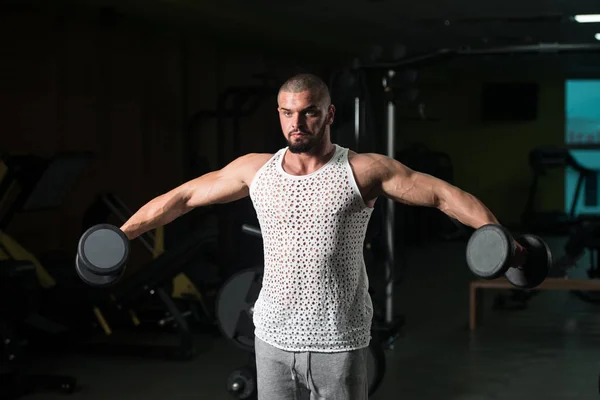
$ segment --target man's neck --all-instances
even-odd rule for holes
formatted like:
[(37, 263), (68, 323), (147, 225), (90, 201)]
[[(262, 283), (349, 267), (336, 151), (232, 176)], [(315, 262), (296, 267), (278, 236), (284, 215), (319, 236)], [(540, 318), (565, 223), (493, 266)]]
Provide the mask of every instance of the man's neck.
[(296, 175), (306, 175), (314, 172), (323, 166), (332, 158), (335, 151), (335, 145), (328, 141), (318, 146), (316, 146), (310, 152), (304, 153), (293, 153), (289, 151), (286, 152), (283, 162), (283, 167), (286, 172)]

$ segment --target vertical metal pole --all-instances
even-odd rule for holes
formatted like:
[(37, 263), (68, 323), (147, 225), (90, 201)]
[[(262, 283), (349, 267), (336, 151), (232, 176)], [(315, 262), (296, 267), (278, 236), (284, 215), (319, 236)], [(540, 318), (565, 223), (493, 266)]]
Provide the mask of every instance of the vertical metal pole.
[[(393, 293), (394, 286), (395, 254), (394, 248), (395, 242), (395, 226), (394, 201), (388, 198), (386, 206), (386, 240), (388, 255), (386, 266), (386, 297), (385, 318), (386, 322), (391, 324), (394, 318), (393, 311), (393, 302), (394, 298)], [(385, 80), (385, 89), (388, 96), (386, 96), (387, 106), (387, 120), (386, 139), (387, 156), (391, 158), (395, 158), (395, 105), (391, 93), (391, 88), (387, 84), (394, 75), (394, 71), (388, 71), (388, 79)]]
[(357, 149), (363, 152), (369, 152), (374, 150), (370, 148), (368, 140), (365, 140), (365, 132), (367, 132), (366, 115), (366, 108), (367, 102), (365, 98), (361, 103), (360, 108), (360, 126), (359, 130), (360, 134), (359, 141), (360, 147)]
[(355, 148), (357, 152), (359, 149), (360, 130), (361, 124), (360, 125), (361, 119), (361, 114), (360, 116), (361, 110), (361, 104), (360, 97), (356, 95), (355, 99), (354, 116), (354, 128)]

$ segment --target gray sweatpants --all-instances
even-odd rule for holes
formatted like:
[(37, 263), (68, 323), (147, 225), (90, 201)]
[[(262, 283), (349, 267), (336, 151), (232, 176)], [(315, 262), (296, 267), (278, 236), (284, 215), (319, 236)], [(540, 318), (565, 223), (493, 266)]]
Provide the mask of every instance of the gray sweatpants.
[(290, 352), (279, 349), (255, 337), (255, 353), (256, 359), (258, 400), (368, 400), (367, 362), (368, 348), (364, 348), (347, 352), (326, 353), (320, 352)]

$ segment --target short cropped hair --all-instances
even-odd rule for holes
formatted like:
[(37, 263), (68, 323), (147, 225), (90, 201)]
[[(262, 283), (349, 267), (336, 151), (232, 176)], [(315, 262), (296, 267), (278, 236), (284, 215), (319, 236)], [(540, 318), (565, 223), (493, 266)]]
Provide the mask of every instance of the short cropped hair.
[(316, 75), (308, 73), (302, 73), (293, 76), (283, 83), (279, 90), (278, 94), (282, 92), (287, 92), (296, 93), (309, 90), (317, 95), (319, 99), (329, 105), (331, 101), (329, 90), (324, 81)]

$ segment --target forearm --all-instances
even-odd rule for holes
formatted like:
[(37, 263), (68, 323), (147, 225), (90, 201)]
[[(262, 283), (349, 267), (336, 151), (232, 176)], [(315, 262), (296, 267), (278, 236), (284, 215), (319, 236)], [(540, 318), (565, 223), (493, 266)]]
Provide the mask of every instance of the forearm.
[(248, 195), (247, 185), (237, 177), (237, 173), (214, 171), (187, 182), (169, 192), (155, 198), (139, 209), (121, 228), (130, 239), (134, 238), (148, 231), (167, 224), (195, 208), (234, 201)]
[(155, 198), (140, 208), (121, 228), (121, 229), (130, 240), (135, 238), (146, 232), (167, 224), (189, 211), (186, 200), (178, 190), (174, 190)]
[(471, 194), (455, 187), (446, 187), (440, 197), (438, 208), (447, 215), (459, 221), (463, 224), (471, 227), (475, 229), (487, 224), (499, 224), (498, 220), (493, 214), (481, 201)]

